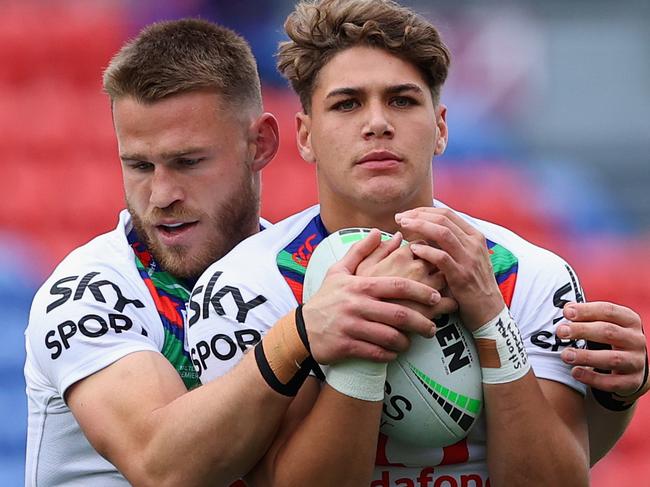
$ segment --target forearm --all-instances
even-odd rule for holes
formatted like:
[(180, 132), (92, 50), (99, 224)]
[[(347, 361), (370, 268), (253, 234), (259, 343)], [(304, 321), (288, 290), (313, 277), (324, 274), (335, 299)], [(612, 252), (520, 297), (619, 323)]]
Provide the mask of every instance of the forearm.
[(586, 400), (586, 408), (589, 431), (590, 465), (593, 466), (611, 450), (623, 434), (631, 420), (636, 406), (635, 405), (623, 411), (611, 411), (605, 408), (596, 401), (589, 390)]
[[(132, 484), (138, 486), (149, 486), (182, 485), (186, 486), (229, 485), (232, 480), (244, 474), (258, 462), (270, 444), (291, 399), (271, 390), (262, 379), (252, 357), (247, 357), (229, 373), (216, 380), (180, 396), (163, 407), (152, 411), (135, 432), (135, 439), (126, 452), (134, 457), (128, 459), (122, 458), (123, 464), (127, 466), (124, 473)], [(180, 453), (183, 461), (178, 461)]]
[[(261, 378), (253, 360), (244, 362), (231, 373), (180, 398), (178, 404), (173, 403), (166, 407), (167, 411), (157, 419), (159, 425), (171, 423), (170, 427), (165, 429), (150, 443), (149, 460), (157, 465), (169, 468), (168, 475), (179, 476), (183, 485), (201, 484), (218, 485), (222, 483), (226, 485), (236, 478), (246, 473), (263, 455), (271, 441), (290, 399), (271, 390)], [(183, 451), (184, 474), (179, 475), (173, 462), (178, 456), (179, 451)], [(179, 421), (178, 414), (180, 410), (186, 412)]]
[[(578, 425), (572, 430), (547, 399), (541, 389), (533, 373), (529, 372), (526, 376), (516, 381), (502, 384), (484, 384), (485, 409), (487, 424), (488, 452), (488, 466), (492, 485), (496, 487), (507, 486), (561, 486), (574, 487), (588, 484), (588, 461), (586, 453), (586, 433)], [(583, 437), (585, 444), (580, 443)]]
[(325, 384), (312, 409), (290, 434), (284, 443), (279, 446), (265, 473), (256, 475), (255, 485), (328, 487), (333, 486), (349, 486), (353, 487), (369, 485), (372, 478), (381, 412), (382, 401), (371, 402), (359, 400), (344, 395)]

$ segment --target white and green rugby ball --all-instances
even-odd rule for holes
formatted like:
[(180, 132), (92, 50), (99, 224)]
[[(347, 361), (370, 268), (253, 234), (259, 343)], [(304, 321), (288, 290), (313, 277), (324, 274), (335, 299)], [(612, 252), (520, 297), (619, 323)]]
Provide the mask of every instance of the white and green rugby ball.
[[(453, 314), (436, 320), (437, 332), (434, 338), (429, 339), (416, 335), (412, 336), (410, 349), (388, 365), (382, 416), (381, 432), (399, 442), (421, 447), (441, 447), (451, 445), (465, 438), (481, 413), (482, 407), (482, 377), (477, 353), (472, 336), (462, 325), (457, 315)], [(347, 228), (331, 234), (318, 245), (310, 258), (305, 277), (303, 291), (303, 302), (307, 301), (319, 289), (329, 267), (341, 259), (352, 245), (369, 234), (370, 229), (360, 228)], [(383, 233), (382, 239), (390, 239), (390, 234)]]

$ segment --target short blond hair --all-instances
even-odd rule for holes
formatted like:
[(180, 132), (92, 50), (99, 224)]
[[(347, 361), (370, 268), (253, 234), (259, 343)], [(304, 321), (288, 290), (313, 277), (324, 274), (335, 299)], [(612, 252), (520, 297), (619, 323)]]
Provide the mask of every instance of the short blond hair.
[(153, 102), (169, 96), (199, 90), (211, 90), (220, 95), (226, 102), (239, 106), (262, 107), (262, 101), (260, 81), (255, 60), (248, 43), (240, 36), (228, 28), (200, 19), (183, 19), (154, 23), (143, 29), (136, 38), (126, 43), (110, 62), (103, 75), (103, 86), (112, 101), (127, 96), (135, 97), (140, 102)]
[(289, 81), (300, 99), (304, 112), (308, 113), (311, 107), (311, 99), (319, 71), (340, 51), (358, 45), (368, 46), (383, 49), (411, 63), (421, 72), (431, 91), (435, 105), (439, 102), (440, 90), (446, 79), (450, 62), (450, 55), (437, 30), (432, 24), (411, 10), (390, 0), (320, 0), (312, 1), (302, 0), (288, 17), (284, 26), (290, 40), (281, 43), (278, 50), (278, 69)]

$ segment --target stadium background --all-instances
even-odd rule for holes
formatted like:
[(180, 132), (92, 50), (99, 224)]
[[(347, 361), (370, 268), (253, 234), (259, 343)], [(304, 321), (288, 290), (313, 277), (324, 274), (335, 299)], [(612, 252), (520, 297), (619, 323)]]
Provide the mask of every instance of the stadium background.
[[(454, 208), (506, 225), (533, 242), (554, 249), (575, 267), (590, 300), (606, 299), (632, 306), (650, 324), (650, 31), (650, 4), (641, 0), (511, 1), (423, 1), (406, 1), (436, 22), (454, 53), (453, 67), (442, 98), (449, 107), (450, 143), (446, 156), (436, 161), (436, 195)], [(272, 54), (282, 35), (281, 23), (294, 2), (284, 1), (3, 0), (0, 18), (0, 184), (0, 308), (3, 319), (0, 344), (0, 486), (23, 484), (26, 413), (22, 367), (24, 360), (23, 333), (33, 292), (63, 256), (95, 235), (113, 228), (123, 201), (119, 164), (107, 100), (101, 93), (100, 74), (114, 51), (143, 25), (154, 20), (198, 15), (224, 23), (243, 34), (252, 43), (263, 79), (266, 108), (278, 116), (282, 130), (281, 151), (264, 175), (263, 215), (274, 221), (316, 201), (313, 169), (298, 158), (293, 137), (293, 114), (298, 104), (275, 71)], [(632, 425), (616, 448), (592, 472), (593, 486), (650, 485), (650, 445), (645, 439), (650, 428), (650, 398), (642, 399)]]

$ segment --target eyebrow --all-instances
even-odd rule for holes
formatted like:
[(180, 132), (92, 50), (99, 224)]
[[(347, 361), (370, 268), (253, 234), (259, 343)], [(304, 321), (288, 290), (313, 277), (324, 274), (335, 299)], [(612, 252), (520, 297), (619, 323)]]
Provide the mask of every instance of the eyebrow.
[(338, 88), (333, 90), (326, 95), (326, 99), (332, 98), (340, 96), (349, 96), (358, 95), (362, 90), (358, 88), (345, 87), (343, 88)]
[(403, 84), (396, 85), (388, 88), (387, 91), (390, 94), (394, 94), (406, 92), (410, 91), (419, 93), (423, 93), (423, 90), (418, 85), (411, 83), (405, 83)]
[[(396, 85), (390, 86), (384, 91), (388, 94), (397, 94), (407, 92), (409, 91), (419, 93), (423, 93), (423, 90), (418, 85), (411, 83), (405, 83)], [(326, 99), (342, 96), (357, 96), (364, 91), (362, 88), (354, 87), (341, 87), (333, 90), (326, 95)]]
[[(203, 152), (206, 149), (198, 147), (191, 147), (182, 149), (160, 153), (160, 157), (164, 160), (171, 160), (189, 156)], [(120, 154), (120, 159), (127, 161), (144, 161), (148, 160), (148, 157), (138, 153), (131, 154)]]

